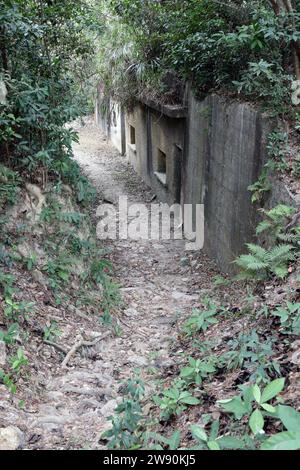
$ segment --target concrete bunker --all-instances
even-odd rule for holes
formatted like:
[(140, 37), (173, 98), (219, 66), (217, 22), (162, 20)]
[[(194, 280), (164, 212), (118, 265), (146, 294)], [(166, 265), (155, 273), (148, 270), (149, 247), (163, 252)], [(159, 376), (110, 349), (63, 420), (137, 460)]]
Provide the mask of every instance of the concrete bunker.
[[(188, 204), (205, 204), (205, 250), (217, 263), (221, 270), (228, 272), (235, 272), (233, 260), (245, 250), (245, 244), (253, 240), (257, 218), (257, 212), (251, 201), (251, 195), (248, 189), (259, 177), (262, 168), (267, 158), (267, 138), (272, 129), (272, 125), (269, 119), (250, 104), (216, 95), (210, 95), (198, 100), (190, 90), (186, 95), (184, 106), (168, 106), (150, 101), (138, 102), (130, 112), (123, 110), (125, 130), (121, 147), (125, 149), (126, 156), (137, 172), (152, 189), (162, 202)], [(274, 193), (272, 199), (275, 205), (284, 200), (285, 189), (274, 199)], [(100, 116), (98, 121), (103, 130), (107, 132), (102, 123), (106, 121)]]

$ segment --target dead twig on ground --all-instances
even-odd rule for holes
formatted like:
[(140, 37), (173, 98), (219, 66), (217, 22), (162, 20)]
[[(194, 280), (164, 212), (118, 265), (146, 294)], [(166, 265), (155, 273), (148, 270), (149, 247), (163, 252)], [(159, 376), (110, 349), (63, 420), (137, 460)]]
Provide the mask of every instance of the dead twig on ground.
[(48, 345), (67, 355), (67, 351), (61, 346), (53, 342), (48, 340), (44, 340), (43, 342)]
[(62, 368), (66, 368), (71, 358), (75, 355), (77, 351), (83, 347), (92, 347), (96, 345), (99, 342), (108, 337), (111, 333), (111, 331), (108, 331), (98, 338), (97, 338), (93, 341), (86, 341), (82, 338), (73, 345), (73, 346), (66, 355), (66, 356), (62, 363)]

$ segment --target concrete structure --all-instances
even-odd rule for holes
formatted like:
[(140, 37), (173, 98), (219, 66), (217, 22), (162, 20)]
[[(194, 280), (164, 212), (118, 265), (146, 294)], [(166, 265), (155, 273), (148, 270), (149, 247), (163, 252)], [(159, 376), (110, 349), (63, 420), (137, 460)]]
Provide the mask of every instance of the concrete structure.
[(182, 203), (201, 203), (205, 204), (205, 247), (207, 251), (217, 262), (222, 269), (229, 271), (233, 269), (231, 263), (244, 249), (245, 244), (251, 240), (257, 222), (256, 217), (257, 212), (251, 203), (251, 195), (247, 188), (259, 178), (262, 166), (266, 159), (266, 140), (270, 129), (268, 120), (247, 104), (236, 102), (214, 95), (206, 97), (203, 101), (198, 101), (191, 94), (189, 102), (189, 110), (187, 124), (187, 136), (185, 156), (183, 168)]
[(96, 103), (95, 115), (96, 123), (100, 126), (116, 149), (119, 151), (121, 155), (124, 155), (126, 151), (125, 126), (125, 114), (120, 105), (120, 104), (109, 98), (104, 98), (102, 93), (101, 84), (98, 88), (98, 93)]
[(176, 202), (180, 203), (182, 163), (184, 145), (185, 123), (185, 111), (183, 108), (165, 107), (161, 111), (141, 103), (130, 113), (126, 113), (126, 142), (127, 156), (137, 172), (153, 189), (162, 202), (166, 202), (170, 203)]
[[(228, 272), (234, 272), (233, 260), (245, 250), (245, 244), (252, 240), (257, 222), (257, 211), (251, 203), (251, 196), (248, 187), (258, 180), (262, 168), (267, 159), (266, 150), (267, 137), (272, 128), (270, 120), (250, 105), (215, 95), (208, 96), (201, 100), (196, 99), (190, 91), (185, 107), (175, 106), (165, 106), (152, 102), (138, 103), (133, 110), (125, 113), (125, 133), (123, 127), (121, 113), (116, 113), (117, 124), (113, 128), (108, 124), (107, 134), (123, 154), (125, 146), (127, 157), (137, 172), (154, 191), (162, 202), (188, 204), (205, 204), (205, 250), (217, 263), (222, 270)], [(284, 191), (271, 194), (272, 202), (285, 202)], [(103, 123), (111, 122), (100, 117), (99, 123), (103, 129)]]

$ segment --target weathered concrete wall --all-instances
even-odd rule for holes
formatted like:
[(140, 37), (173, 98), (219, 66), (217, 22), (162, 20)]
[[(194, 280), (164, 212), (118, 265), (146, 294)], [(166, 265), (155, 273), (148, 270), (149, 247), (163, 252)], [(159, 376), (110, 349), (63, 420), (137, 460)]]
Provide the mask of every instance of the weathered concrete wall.
[(266, 139), (269, 132), (269, 122), (263, 116), (249, 105), (227, 100), (216, 95), (209, 96), (202, 101), (197, 101), (191, 94), (190, 99), (187, 129), (187, 142), (183, 170), (182, 203), (198, 204), (203, 203), (205, 207), (205, 249), (217, 262), (223, 271), (234, 271), (232, 262), (245, 248), (245, 244), (251, 240), (256, 224), (256, 212), (251, 202), (251, 195), (247, 187), (257, 180), (266, 157)]
[(110, 99), (104, 96), (102, 86), (100, 83), (97, 88), (97, 94), (95, 106), (95, 121), (96, 123), (107, 136), (109, 131), (108, 119), (110, 103)]
[[(160, 199), (169, 203), (180, 202), (181, 192), (181, 174), (184, 145), (185, 119), (174, 119), (160, 114), (156, 111), (151, 111), (150, 115), (151, 123), (150, 129), (151, 129), (150, 141), (149, 143), (151, 152), (150, 159), (151, 164), (150, 171), (151, 185), (156, 193), (159, 195)], [(165, 182), (161, 175), (161, 159), (165, 159), (166, 163), (165, 175)]]
[[(176, 106), (166, 106), (151, 102), (140, 103), (130, 112), (124, 114), (118, 105), (113, 104), (117, 110), (111, 120), (111, 101), (107, 114), (98, 119), (102, 128), (121, 153), (125, 153), (137, 172), (153, 190), (162, 202), (188, 204), (205, 204), (205, 250), (217, 263), (224, 272), (235, 272), (234, 259), (245, 251), (245, 244), (253, 240), (258, 219), (257, 209), (251, 202), (251, 194), (247, 188), (258, 180), (263, 166), (267, 162), (266, 148), (267, 138), (274, 124), (251, 105), (216, 95), (210, 95), (201, 100), (196, 99), (190, 91), (187, 97), (187, 108)], [(275, 182), (265, 207), (272, 207), (281, 202), (295, 205), (299, 204), (284, 185)]]
[[(127, 113), (125, 118), (126, 136), (126, 153), (129, 160), (147, 184), (151, 186), (162, 202), (180, 202), (181, 182), (181, 167), (184, 142), (185, 122), (183, 118), (169, 117), (143, 104), (138, 104), (131, 113)], [(165, 169), (160, 165), (165, 158)]]
[(148, 142), (147, 111), (146, 107), (139, 103), (131, 112), (126, 113), (125, 119), (126, 139), (126, 153), (127, 157), (138, 174), (143, 178), (146, 183), (150, 185), (150, 180), (148, 172), (148, 147), (147, 140)]
[(111, 99), (104, 96), (102, 90), (101, 85), (99, 85), (98, 90), (95, 109), (95, 121), (106, 135), (108, 139), (120, 153), (122, 155), (124, 155), (126, 151), (125, 138), (125, 116), (120, 104)]
[(109, 119), (109, 126), (108, 137), (111, 142), (114, 146), (120, 153), (122, 155), (124, 155), (126, 151), (125, 138), (125, 118), (123, 110), (119, 104), (111, 100), (110, 102)]

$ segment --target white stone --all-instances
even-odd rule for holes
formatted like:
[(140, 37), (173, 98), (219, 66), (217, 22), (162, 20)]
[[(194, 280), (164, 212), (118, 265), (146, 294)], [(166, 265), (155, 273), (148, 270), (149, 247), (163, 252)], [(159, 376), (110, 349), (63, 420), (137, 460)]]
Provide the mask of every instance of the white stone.
[(292, 92), (293, 90), (292, 97), (292, 101), (293, 105), (298, 106), (300, 103), (300, 80), (297, 80), (292, 82)]
[(17, 450), (23, 448), (25, 443), (24, 433), (19, 429), (18, 428), (13, 426), (8, 426), (10, 427), (0, 429), (0, 451), (5, 450)]
[(3, 106), (4, 105), (7, 103), (7, 94), (8, 94), (6, 85), (4, 81), (0, 79), (0, 102)]
[(109, 401), (101, 408), (100, 412), (103, 417), (107, 418), (114, 415), (116, 407), (117, 407), (121, 400), (119, 399), (114, 399)]
[(136, 309), (132, 308), (129, 308), (124, 311), (125, 316), (130, 317), (135, 317), (139, 315), (138, 311)]
[(133, 356), (128, 357), (127, 361), (139, 367), (147, 366), (149, 363), (149, 362), (146, 358), (141, 356), (137, 356), (133, 355)]
[(0, 341), (0, 366), (4, 366), (6, 363), (6, 344), (2, 341)]

